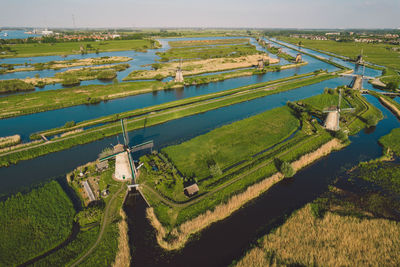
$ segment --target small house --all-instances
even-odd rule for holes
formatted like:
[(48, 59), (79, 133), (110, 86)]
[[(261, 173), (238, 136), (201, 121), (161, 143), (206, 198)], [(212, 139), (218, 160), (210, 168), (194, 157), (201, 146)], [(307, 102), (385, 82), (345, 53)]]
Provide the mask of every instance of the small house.
[(190, 197), (198, 193), (199, 189), (198, 185), (195, 183), (191, 185), (184, 188), (184, 193), (189, 197)]

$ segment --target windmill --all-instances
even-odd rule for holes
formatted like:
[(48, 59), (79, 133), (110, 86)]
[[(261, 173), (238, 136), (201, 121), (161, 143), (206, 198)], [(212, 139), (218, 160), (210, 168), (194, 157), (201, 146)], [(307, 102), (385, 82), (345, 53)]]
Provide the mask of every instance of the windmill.
[(328, 113), (324, 125), (325, 128), (332, 131), (338, 131), (340, 128), (339, 122), (340, 118), (340, 113), (343, 112), (352, 112), (356, 109), (354, 108), (350, 108), (342, 109), (340, 108), (341, 102), (341, 97), (342, 99), (341, 92), (341, 89), (339, 90), (338, 103), (337, 107), (334, 108), (336, 109), (324, 111), (324, 113)]
[(177, 68), (175, 77), (174, 81), (177, 82), (184, 82), (184, 80), (182, 70), (182, 59), (180, 59), (180, 62), (178, 68)]
[(129, 139), (128, 134), (126, 130), (126, 120), (121, 119), (121, 125), (123, 137), (124, 144), (118, 144), (114, 146), (113, 150), (113, 154), (103, 157), (98, 160), (101, 162), (115, 157), (115, 166), (114, 179), (122, 181), (132, 179), (132, 184), (136, 185), (135, 184), (135, 180), (139, 176), (138, 169), (142, 166), (140, 165), (136, 168), (135, 162), (132, 159), (131, 153), (145, 149), (152, 149), (154, 145), (153, 140), (144, 143), (129, 147)]

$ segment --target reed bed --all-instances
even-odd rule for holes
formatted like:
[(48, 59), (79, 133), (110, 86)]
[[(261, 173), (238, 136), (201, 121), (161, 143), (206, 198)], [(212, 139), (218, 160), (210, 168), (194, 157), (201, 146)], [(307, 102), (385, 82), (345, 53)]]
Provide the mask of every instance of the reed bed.
[(118, 225), (119, 230), (118, 247), (118, 251), (115, 258), (115, 261), (112, 266), (115, 267), (119, 267), (128, 266), (130, 265), (131, 257), (129, 243), (128, 230), (127, 217), (123, 209), (120, 209), (120, 214), (122, 218)]
[(251, 250), (235, 266), (265, 266), (297, 264), (301, 265), (334, 266), (398, 266), (400, 262), (400, 223), (384, 219), (364, 219), (348, 216), (342, 216), (329, 212), (322, 219), (317, 219), (313, 216), (309, 204), (295, 213), (281, 226), (263, 238), (258, 247)]

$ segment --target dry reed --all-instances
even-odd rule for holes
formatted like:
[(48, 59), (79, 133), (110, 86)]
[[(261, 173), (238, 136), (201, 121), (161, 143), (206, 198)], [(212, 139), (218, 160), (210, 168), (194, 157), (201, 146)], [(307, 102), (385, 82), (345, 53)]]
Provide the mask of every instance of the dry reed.
[[(384, 219), (361, 219), (349, 216), (342, 216), (329, 212), (321, 219), (316, 219), (311, 213), (309, 204), (295, 213), (281, 226), (272, 233), (265, 236), (261, 246), (250, 250), (236, 266), (271, 266), (270, 261), (288, 264), (295, 263), (302, 265), (335, 266), (400, 266), (400, 223)], [(267, 255), (274, 255), (273, 259)]]
[(121, 210), (120, 208), (120, 214), (122, 218), (118, 225), (119, 229), (118, 247), (118, 251), (116, 255), (115, 261), (112, 266), (117, 267), (130, 266), (131, 257), (129, 244), (128, 229), (127, 218), (125, 213), (122, 208)]

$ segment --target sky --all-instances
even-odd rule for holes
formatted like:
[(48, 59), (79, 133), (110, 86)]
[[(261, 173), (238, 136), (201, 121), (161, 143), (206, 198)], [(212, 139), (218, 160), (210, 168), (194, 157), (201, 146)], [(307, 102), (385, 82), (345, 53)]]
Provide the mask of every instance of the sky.
[(18, 26), (27, 27), (63, 27), (70, 28), (74, 27), (74, 20), (76, 28), (97, 27), (113, 28), (124, 27), (180, 27), (201, 27), (270, 28), (400, 28), (400, 0), (0, 0), (0, 27)]

